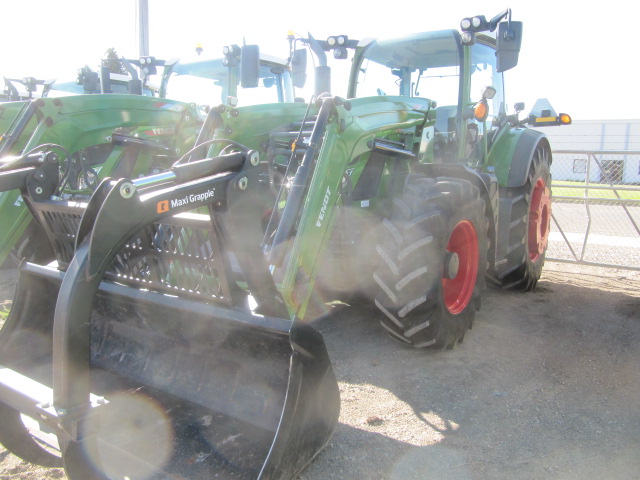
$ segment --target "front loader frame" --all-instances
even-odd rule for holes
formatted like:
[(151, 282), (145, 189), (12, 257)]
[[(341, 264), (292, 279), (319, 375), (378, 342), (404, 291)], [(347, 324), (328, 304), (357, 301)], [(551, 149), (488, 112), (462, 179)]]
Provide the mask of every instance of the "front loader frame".
[[(289, 477), (302, 468), (324, 446), (337, 422), (338, 392), (322, 337), (309, 326), (292, 320), (265, 263), (260, 261), (259, 237), (251, 234), (251, 193), (243, 191), (244, 182), (258, 182), (258, 163), (254, 154), (246, 150), (176, 166), (169, 173), (132, 181), (125, 179), (103, 181), (85, 208), (74, 239), (48, 228), (65, 215), (77, 218), (77, 206), (33, 201), (23, 189), (26, 200), (46, 226), (62, 266), (69, 262), (64, 274), (54, 268), (23, 264), (16, 302), (2, 332), (0, 402), (39, 420), (57, 435), (69, 478), (102, 478), (101, 469), (87, 453), (98, 449), (95, 421), (109, 414), (110, 394), (94, 393), (96, 378), (104, 370), (125, 380), (126, 385), (163, 390), (157, 398), (177, 397), (197, 410), (199, 405), (273, 433), (263, 460), (251, 466), (258, 478)], [(237, 371), (227, 386), (225, 373), (213, 367), (219, 378), (203, 371), (195, 386), (191, 375), (177, 376), (168, 384), (159, 381), (152, 372), (169, 367), (163, 360), (152, 370), (126, 358), (142, 358), (142, 352), (132, 353), (140, 346), (158, 353), (167, 339), (160, 333), (182, 318), (182, 329), (202, 328), (193, 339), (236, 338), (230, 346), (224, 344), (201, 351), (210, 365), (229, 363), (233, 354), (248, 363), (247, 352), (264, 343), (274, 346), (255, 356), (260, 366), (243, 373)], [(58, 291), (52, 325), (51, 373), (41, 380), (29, 379), (30, 365), (40, 361), (16, 354), (16, 348), (29, 348), (19, 340), (25, 322), (44, 304), (25, 300), (37, 284)], [(156, 311), (147, 321), (166, 315), (168, 320), (158, 320), (160, 332), (120, 337), (119, 329), (137, 331), (135, 324), (123, 327), (118, 320), (103, 318), (114, 312)], [(182, 268), (178, 256), (192, 257), (187, 245), (197, 223), (209, 229), (210, 248), (220, 253), (207, 255), (214, 266), (205, 269), (201, 259)], [(214, 279), (218, 286), (209, 290), (179, 283), (190, 269), (199, 269), (198, 283)], [(202, 371), (197, 354), (183, 353), (180, 362), (190, 372)], [(171, 464), (172, 472), (192, 469), (190, 462), (175, 451)], [(167, 244), (172, 221), (188, 231), (179, 239)], [(209, 210), (208, 221), (191, 213), (181, 220), (180, 213), (204, 207)], [(72, 259), (62, 245), (66, 240), (76, 243)], [(26, 181), (29, 172), (13, 172), (15, 182)], [(256, 389), (257, 375), (261, 375), (266, 389), (259, 394)], [(269, 373), (269, 358), (282, 367)], [(117, 341), (113, 341), (103, 329), (114, 329)], [(228, 251), (232, 250), (238, 265), (232, 267)], [(249, 241), (230, 244), (229, 238), (245, 238)], [(145, 250), (145, 237), (157, 251)], [(161, 277), (149, 271), (156, 268), (165, 273)], [(212, 458), (210, 466), (197, 467), (219, 469)], [(178, 427), (189, 419), (175, 419)], [(246, 291), (251, 291), (252, 308)], [(212, 327), (217, 336), (206, 333)], [(129, 274), (137, 268), (137, 278)]]

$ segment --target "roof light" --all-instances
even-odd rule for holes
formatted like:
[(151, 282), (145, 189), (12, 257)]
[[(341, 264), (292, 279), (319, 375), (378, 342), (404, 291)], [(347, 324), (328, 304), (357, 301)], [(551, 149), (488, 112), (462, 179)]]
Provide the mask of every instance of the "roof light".
[(473, 45), (475, 42), (475, 34), (471, 32), (467, 31), (464, 31), (461, 36), (461, 41), (463, 45)]
[(237, 45), (233, 44), (233, 45), (224, 46), (223, 49), (223, 55), (228, 56), (239, 56), (240, 54), (240, 47)]
[(493, 99), (497, 92), (496, 88), (492, 86), (485, 86), (482, 90), (481, 94), (483, 98), (489, 99)]
[(462, 32), (463, 31), (481, 32), (486, 31), (490, 29), (490, 24), (483, 15), (476, 15), (478, 16), (464, 18), (460, 24)]
[(337, 59), (346, 59), (348, 58), (348, 54), (347, 49), (343, 47), (338, 47), (340, 48), (335, 48), (333, 51), (334, 58)]

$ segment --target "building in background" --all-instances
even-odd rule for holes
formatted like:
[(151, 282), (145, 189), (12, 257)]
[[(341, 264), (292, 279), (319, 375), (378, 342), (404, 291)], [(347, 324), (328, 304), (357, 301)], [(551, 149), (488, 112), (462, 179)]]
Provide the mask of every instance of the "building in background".
[(612, 153), (616, 152), (640, 152), (640, 119), (634, 120), (574, 120), (571, 125), (558, 127), (545, 127), (542, 131), (548, 135), (553, 151), (576, 151), (594, 153), (598, 161), (589, 161), (590, 156), (586, 154), (555, 153), (552, 166), (552, 174), (554, 181), (583, 181), (587, 178), (594, 183), (633, 184), (640, 184), (640, 155), (636, 154)]

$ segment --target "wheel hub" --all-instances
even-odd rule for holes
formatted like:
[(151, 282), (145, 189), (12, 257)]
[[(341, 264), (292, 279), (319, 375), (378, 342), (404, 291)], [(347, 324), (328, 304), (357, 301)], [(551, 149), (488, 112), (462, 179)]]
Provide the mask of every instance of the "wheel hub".
[(457, 276), (460, 264), (458, 253), (446, 251), (443, 272), (443, 277), (446, 279), (453, 279)]
[(536, 182), (532, 192), (529, 215), (528, 236), (528, 250), (531, 261), (536, 261), (546, 250), (548, 242), (550, 228), (551, 210), (551, 193), (544, 180), (540, 177)]
[(475, 286), (478, 273), (479, 250), (477, 233), (473, 223), (468, 220), (463, 220), (456, 225), (452, 232), (447, 245), (442, 276), (443, 293), (445, 306), (450, 313), (455, 315), (464, 311), (471, 300)]

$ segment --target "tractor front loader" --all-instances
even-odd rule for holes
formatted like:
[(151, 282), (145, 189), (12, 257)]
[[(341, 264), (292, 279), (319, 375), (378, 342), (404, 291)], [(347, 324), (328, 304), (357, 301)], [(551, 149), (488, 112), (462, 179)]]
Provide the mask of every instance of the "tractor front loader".
[[(8, 165), (15, 157), (30, 156), (36, 161), (45, 157), (50, 146), (57, 145), (53, 152), (63, 166), (60, 172), (62, 180), (48, 179), (57, 183), (57, 188), (53, 195), (58, 198), (90, 194), (102, 179), (111, 175), (136, 176), (166, 169), (183, 153), (193, 145), (202, 121), (193, 105), (172, 100), (130, 95), (79, 95), (61, 98), (44, 98), (22, 102), (9, 102), (0, 104), (0, 120), (7, 117), (0, 140), (1, 171), (13, 168)], [(18, 263), (22, 258), (41, 261), (53, 258), (53, 252), (45, 240), (45, 236), (29, 212), (18, 190), (0, 192), (0, 264), (12, 255)], [(44, 181), (38, 172), (32, 179), (36, 182)]]
[[(134, 180), (104, 180), (85, 207), (69, 202), (35, 201), (30, 193), (34, 167), (18, 168), (0, 175), (0, 187), (23, 185), (24, 200), (41, 220), (56, 251), (58, 267), (23, 263), (14, 306), (0, 334), (2, 412), (0, 440), (7, 448), (30, 461), (52, 465), (58, 460), (38, 446), (20, 421), (20, 411), (40, 421), (44, 430), (54, 434), (70, 479), (115, 478), (289, 478), (302, 468), (327, 442), (338, 418), (338, 389), (321, 335), (303, 322), (292, 322), (259, 248), (262, 221), (255, 198), (244, 186), (259, 183), (258, 153), (230, 143), (234, 152), (174, 166), (169, 172)], [(202, 207), (209, 213), (187, 213)]]
[[(145, 66), (145, 70), (160, 68), (159, 63), (165, 66), (162, 78), (161, 98), (142, 95), (109, 94), (105, 95), (82, 95), (0, 103), (0, 156), (5, 163), (13, 157), (30, 155), (42, 157), (48, 145), (57, 145), (55, 153), (64, 165), (63, 180), (54, 196), (81, 198), (90, 194), (103, 178), (113, 176), (135, 177), (167, 169), (176, 159), (193, 146), (206, 114), (194, 103), (196, 99), (208, 99), (210, 104), (221, 100), (218, 110), (228, 103), (281, 102), (292, 99), (291, 76), (285, 61), (258, 53), (255, 57), (259, 70), (257, 76), (267, 88), (239, 88), (240, 80), (238, 70), (240, 52), (253, 46), (232, 49), (224, 58), (201, 60), (197, 62), (166, 62), (146, 57), (134, 63)], [(19, 189), (0, 193), (0, 265), (10, 256), (8, 264), (13, 267), (23, 258), (42, 262), (53, 257), (44, 235), (24, 204)], [(177, 77), (185, 81), (198, 81), (199, 91), (188, 91), (194, 97), (188, 102), (165, 98), (168, 90), (177, 94)], [(129, 62), (123, 59), (133, 76), (137, 77)], [(262, 90), (262, 95), (255, 95), (255, 90)]]
[[(254, 478), (293, 478), (329, 441), (339, 415), (339, 390), (322, 337), (313, 327), (313, 311), (331, 296), (357, 296), (378, 306), (380, 323), (391, 336), (412, 348), (449, 349), (462, 339), (476, 316), (486, 278), (502, 286), (528, 290), (536, 284), (544, 258), (550, 221), (550, 145), (542, 133), (525, 127), (538, 119), (506, 114), (501, 73), (516, 65), (523, 26), (506, 11), (490, 20), (478, 16), (463, 20), (461, 29), (422, 33), (398, 39), (360, 42), (341, 36), (319, 41), (311, 37), (292, 41), (292, 64), (304, 57), (294, 46), (300, 41), (317, 56), (316, 96), (308, 105), (295, 102), (210, 110), (194, 147), (164, 172), (139, 178), (112, 176), (103, 180), (85, 205), (55, 197), (58, 172), (51, 147), (35, 167), (25, 156), (0, 173), (0, 189), (19, 188), (30, 212), (40, 220), (58, 261), (47, 266), (23, 261), (14, 304), (0, 336), (0, 442), (23, 459), (42, 464), (63, 463), (69, 479)], [(331, 95), (326, 51), (345, 59), (354, 48), (347, 99)], [(242, 75), (249, 85), (258, 70), (256, 51), (242, 59)], [(43, 440), (62, 453), (57, 456), (41, 446)], [(49, 181), (34, 182), (36, 173)], [(560, 116), (544, 123), (561, 123)]]

